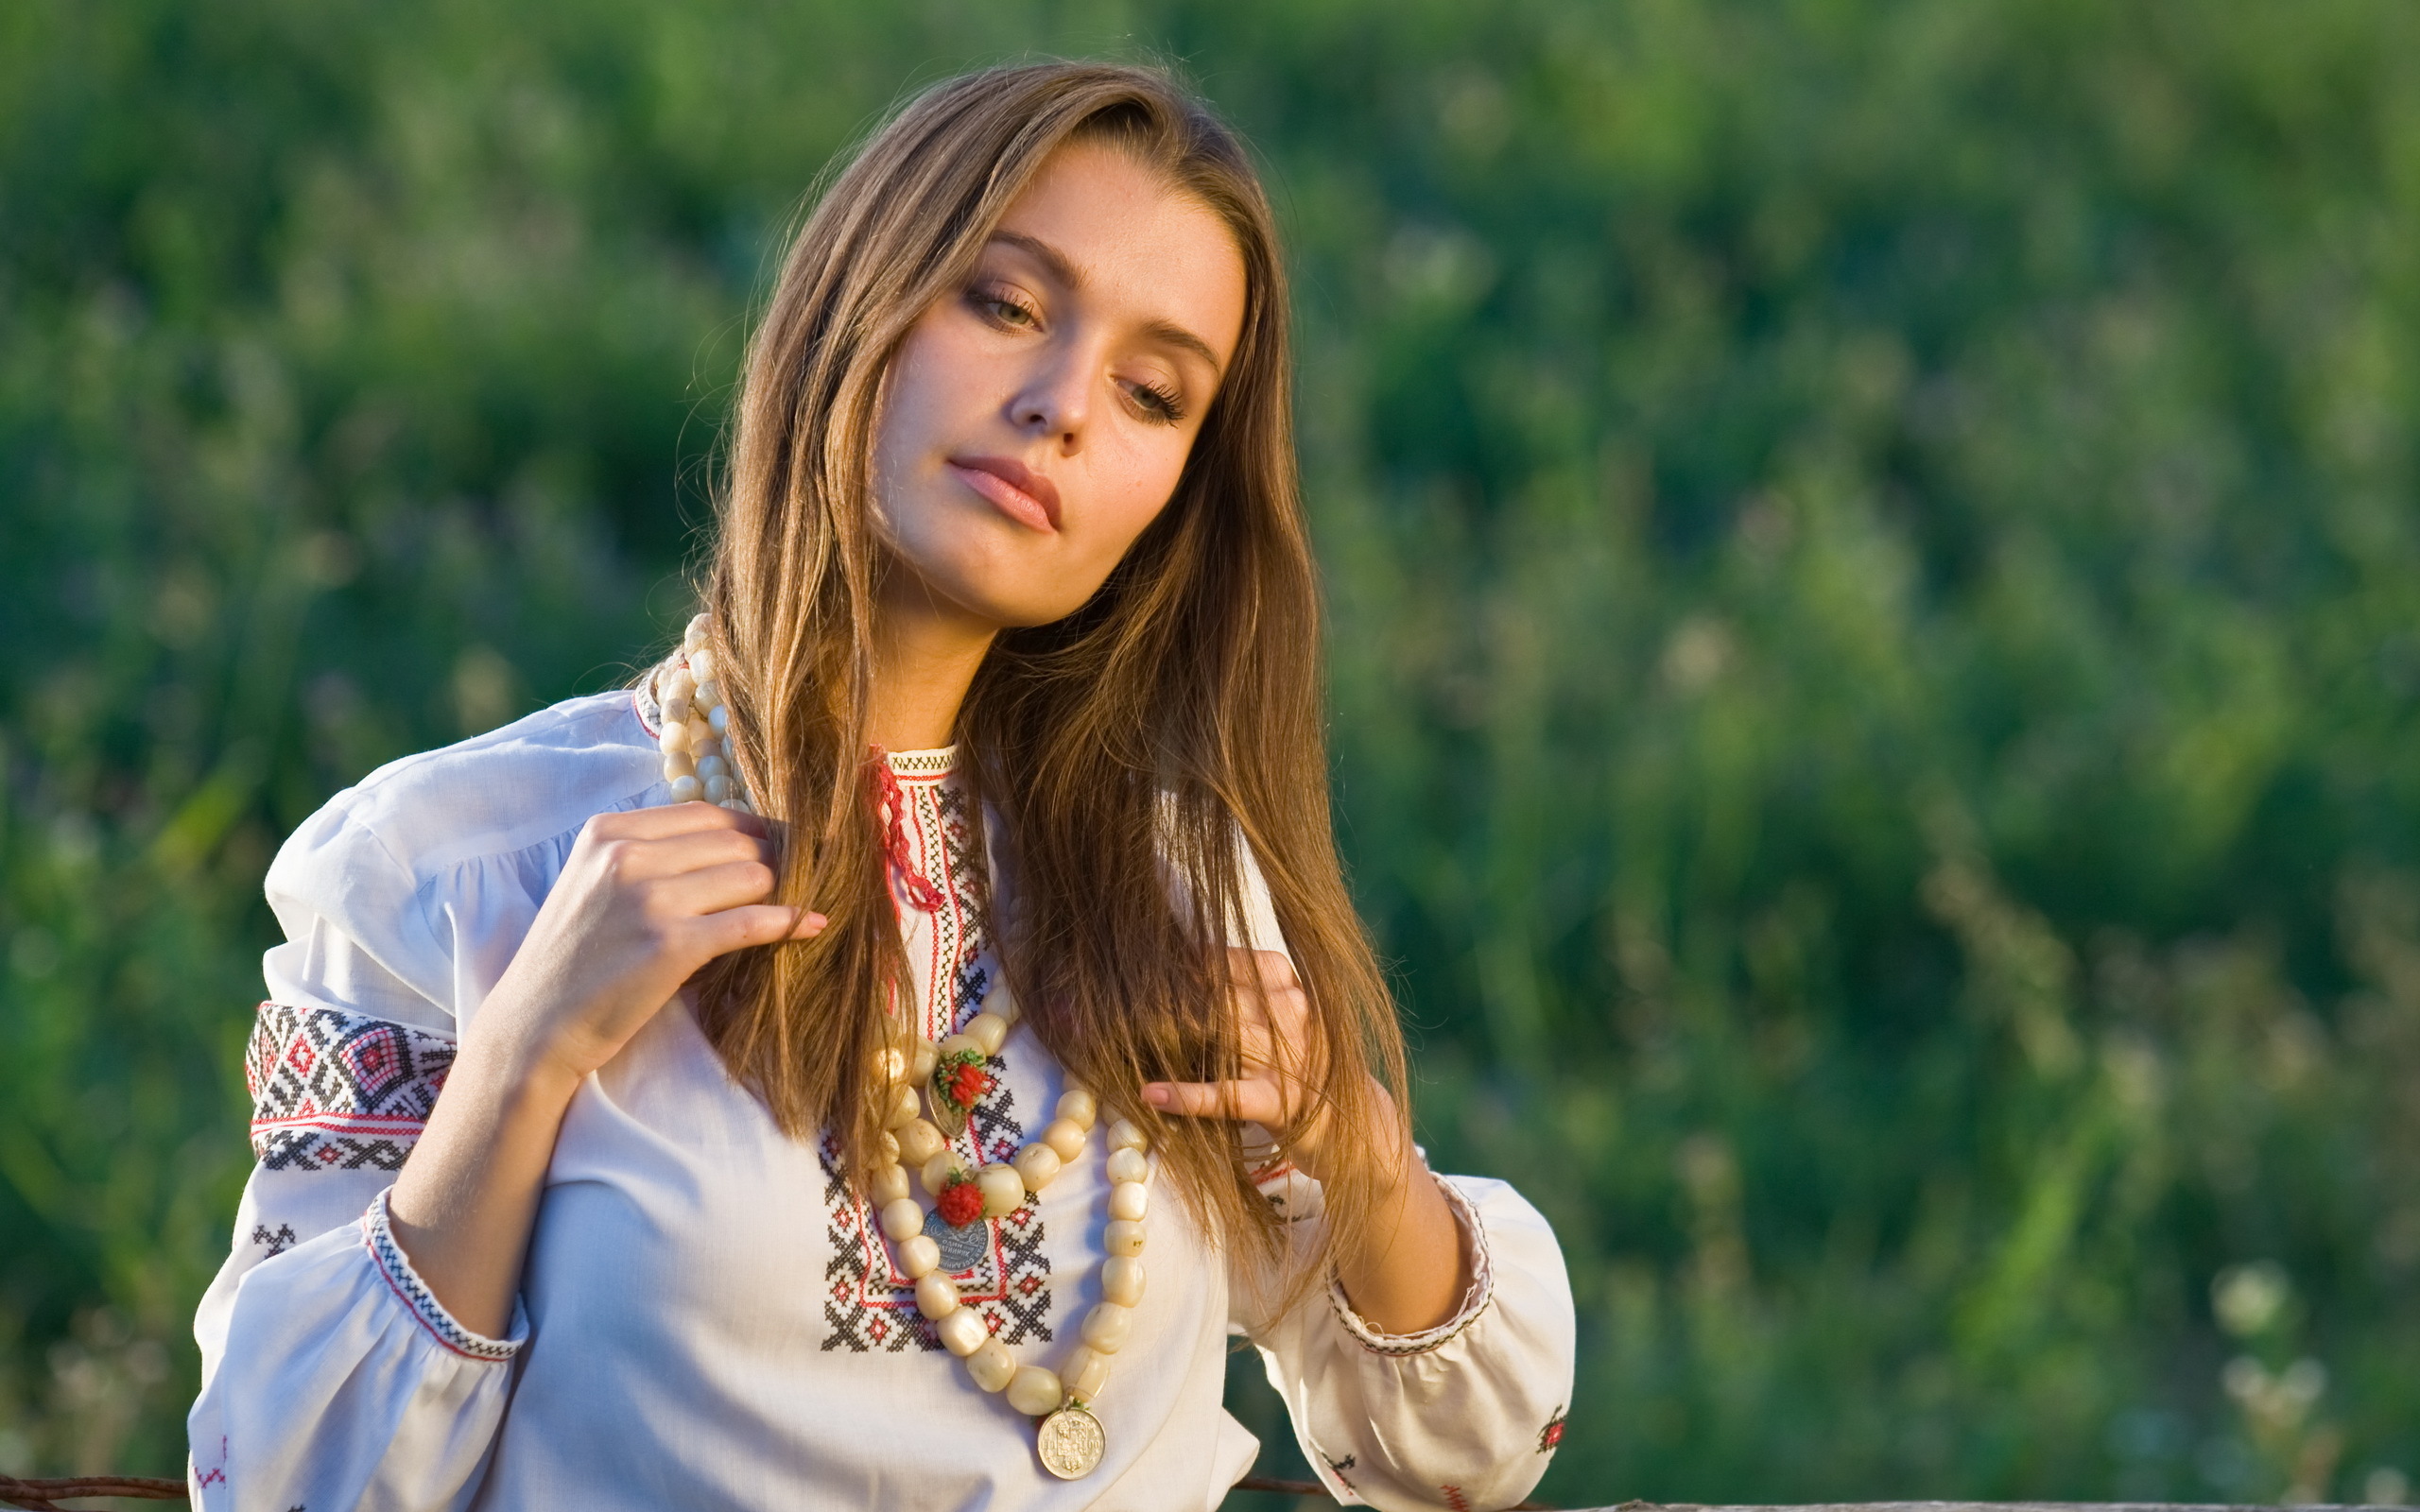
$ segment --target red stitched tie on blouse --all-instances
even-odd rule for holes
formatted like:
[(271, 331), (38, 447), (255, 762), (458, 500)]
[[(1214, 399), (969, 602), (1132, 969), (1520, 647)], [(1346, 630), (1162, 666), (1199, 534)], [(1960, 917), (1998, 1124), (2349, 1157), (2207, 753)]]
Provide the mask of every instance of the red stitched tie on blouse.
[(887, 820), (885, 842), (889, 863), (898, 876), (910, 902), (926, 912), (937, 912), (943, 902), (940, 889), (917, 868), (904, 821), (906, 803), (904, 793), (888, 763), (887, 754), (877, 746), (873, 748), (873, 763)]

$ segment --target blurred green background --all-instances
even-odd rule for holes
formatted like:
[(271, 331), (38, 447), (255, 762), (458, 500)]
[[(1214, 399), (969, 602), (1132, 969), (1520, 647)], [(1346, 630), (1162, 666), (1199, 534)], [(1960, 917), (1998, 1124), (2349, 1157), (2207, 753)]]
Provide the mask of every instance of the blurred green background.
[[(195, 1364), (187, 1331), (247, 1165), (240, 1053), (272, 924), (258, 882), (282, 834), (373, 765), (617, 680), (673, 627), (749, 311), (804, 187), (903, 90), (970, 64), (1047, 51), (1174, 59), (1265, 153), (1298, 276), (1305, 458), (1331, 599), (1337, 793), (1356, 884), (1417, 1026), (1425, 1135), (1441, 1165), (1513, 1178), (1563, 1234), (1584, 1332), (1567, 1438), (1542, 1494), (1572, 1503), (1942, 1497), (2402, 1500), (2420, 1437), (2420, 10), (2386, 0), (1775, 0), (750, 3), (17, 0), (0, 18), (0, 1470), (176, 1472)], [(1274, 1435), (1269, 1394), (1238, 1372), (1237, 1411)]]

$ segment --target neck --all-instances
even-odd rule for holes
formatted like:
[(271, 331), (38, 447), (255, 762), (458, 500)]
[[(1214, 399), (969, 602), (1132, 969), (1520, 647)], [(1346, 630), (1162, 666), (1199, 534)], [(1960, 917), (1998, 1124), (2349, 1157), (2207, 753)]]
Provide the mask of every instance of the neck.
[(888, 751), (915, 750), (945, 747), (954, 741), (959, 711), (998, 627), (938, 597), (911, 573), (894, 567), (881, 598), (875, 630), (870, 722), (872, 738)]

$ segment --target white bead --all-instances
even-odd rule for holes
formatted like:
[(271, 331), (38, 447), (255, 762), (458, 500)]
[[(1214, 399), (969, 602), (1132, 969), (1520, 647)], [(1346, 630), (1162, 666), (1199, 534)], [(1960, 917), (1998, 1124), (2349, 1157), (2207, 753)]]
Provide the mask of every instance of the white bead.
[(1028, 1145), (1019, 1151), (1011, 1162), (1028, 1191), (1039, 1194), (1061, 1173), (1063, 1162), (1058, 1154), (1047, 1144), (1036, 1143)]
[(1062, 1383), (1066, 1394), (1078, 1400), (1088, 1402), (1098, 1398), (1105, 1386), (1110, 1371), (1111, 1361), (1109, 1355), (1080, 1346), (1063, 1361)]
[(1147, 1215), (1149, 1205), (1149, 1187), (1137, 1182), (1126, 1182), (1114, 1185), (1109, 1197), (1108, 1209), (1111, 1218), (1139, 1222)]
[(870, 1200), (876, 1208), (911, 1196), (908, 1174), (896, 1161), (883, 1164), (875, 1172), (870, 1183), (868, 1194)]
[(926, 1273), (917, 1280), (915, 1288), (916, 1306), (925, 1318), (937, 1320), (958, 1310), (959, 1306), (959, 1295), (955, 1283), (949, 1276), (935, 1270)]
[(695, 650), (704, 645), (711, 628), (712, 618), (709, 613), (701, 611), (693, 616), (686, 626), (683, 640), (684, 649)]
[(720, 802), (719, 806), (726, 810), (742, 813), (753, 814), (757, 811), (743, 798), (735, 796)]
[(962, 1032), (948, 1036), (941, 1041), (937, 1048), (939, 1058), (946, 1058), (958, 1054), (972, 1053), (982, 1054), (980, 1047), (972, 1038)]
[(938, 1129), (929, 1121), (919, 1119), (901, 1127), (896, 1133), (902, 1163), (921, 1166), (946, 1147), (946, 1142)]
[(717, 737), (727, 737), (729, 721), (729, 706), (725, 704), (717, 704), (709, 711), (707, 717), (709, 726)]
[(729, 763), (719, 754), (707, 754), (700, 756), (696, 764), (696, 775), (703, 782), (709, 782), (717, 777), (728, 778), (731, 770)]
[(1141, 1301), (1145, 1288), (1145, 1274), (1140, 1258), (1112, 1257), (1103, 1262), (1101, 1272), (1102, 1294), (1105, 1300), (1131, 1308)]
[(1149, 1141), (1142, 1129), (1131, 1120), (1121, 1118), (1113, 1125), (1108, 1135), (1108, 1144), (1112, 1151), (1130, 1148), (1140, 1150), (1148, 1147)]
[(667, 755), (689, 752), (692, 745), (692, 730), (686, 723), (666, 723), (659, 738), (660, 749)]
[(901, 1160), (899, 1142), (895, 1134), (887, 1130), (878, 1135), (879, 1162), (898, 1163)]
[(919, 1037), (911, 1052), (908, 1075), (909, 1081), (920, 1084), (929, 1079), (938, 1062), (938, 1048), (932, 1040)]
[(889, 1045), (876, 1052), (873, 1061), (875, 1076), (881, 1081), (898, 1083), (905, 1082), (908, 1063), (906, 1052), (898, 1045)]
[(936, 1321), (936, 1329), (945, 1348), (962, 1359), (970, 1355), (991, 1337), (979, 1313), (973, 1309), (961, 1308)]
[(725, 776), (717, 775), (705, 778), (703, 782), (703, 794), (706, 800), (720, 805), (730, 799), (733, 790), (730, 779)]
[(1040, 1143), (1053, 1151), (1063, 1162), (1071, 1161), (1082, 1151), (1086, 1138), (1086, 1131), (1071, 1120), (1060, 1117), (1047, 1125), (1041, 1136)]
[(701, 713), (693, 712), (691, 718), (685, 724), (692, 748), (701, 755), (705, 753), (708, 743), (716, 741), (717, 737)]
[(692, 712), (692, 704), (686, 696), (677, 699), (666, 698), (662, 705), (661, 713), (665, 728), (685, 725)]
[(915, 1089), (903, 1083), (893, 1083), (890, 1088), (890, 1105), (886, 1113), (885, 1125), (887, 1129), (896, 1130), (918, 1117), (921, 1106)]
[(1015, 1410), (1026, 1415), (1039, 1417), (1054, 1411), (1062, 1404), (1064, 1395), (1058, 1376), (1047, 1368), (1028, 1365), (1017, 1369), (1007, 1387), (1006, 1400)]
[(666, 783), (686, 777), (693, 778), (697, 775), (694, 763), (685, 751), (671, 751), (665, 754), (661, 766), (661, 773)]
[(698, 718), (703, 718), (714, 709), (722, 705), (724, 696), (720, 684), (716, 680), (700, 679), (695, 696), (695, 704), (700, 712)]
[(977, 1015), (968, 1022), (962, 1033), (988, 1057), (998, 1054), (1009, 1028), (1007, 1022), (996, 1015), (987, 1012)]
[(919, 1280), (938, 1270), (941, 1259), (938, 1243), (923, 1233), (896, 1243), (900, 1271), (911, 1280)]
[(982, 1001), (983, 1010), (1000, 1018), (1012, 1026), (1019, 1017), (1019, 1010), (1012, 995), (1003, 981), (995, 985)]
[(676, 668), (666, 682), (665, 693), (665, 701), (667, 707), (674, 703), (688, 704), (694, 697), (697, 679), (685, 668)]
[(976, 1177), (983, 1197), (983, 1214), (988, 1217), (1002, 1217), (1017, 1210), (1026, 1201), (1026, 1187), (1022, 1175), (1014, 1166), (1005, 1163), (992, 1163), (982, 1167)]
[(1132, 1313), (1125, 1306), (1105, 1302), (1095, 1306), (1085, 1317), (1081, 1330), (1081, 1338), (1084, 1345), (1102, 1354), (1115, 1354), (1128, 1339), (1132, 1330)]
[(911, 1199), (902, 1198), (884, 1205), (880, 1211), (880, 1224), (886, 1235), (894, 1242), (903, 1241), (921, 1232), (925, 1222), (925, 1214), (920, 1205)]
[(952, 1177), (961, 1170), (962, 1164), (955, 1151), (945, 1148), (925, 1161), (920, 1171), (920, 1177), (926, 1191), (937, 1197)]
[(1017, 1369), (1014, 1360), (1005, 1346), (996, 1339), (987, 1339), (964, 1363), (970, 1376), (979, 1388), (987, 1392), (997, 1392), (1012, 1384)]
[(1097, 1103), (1092, 1093), (1080, 1088), (1072, 1088), (1063, 1093), (1056, 1106), (1057, 1117), (1074, 1124), (1081, 1130), (1088, 1132), (1093, 1126), (1097, 1117)]
[(1108, 1179), (1114, 1183), (1129, 1183), (1141, 1182), (1147, 1178), (1150, 1170), (1148, 1159), (1139, 1149), (1120, 1148), (1112, 1152), (1107, 1164)]
[(682, 803), (699, 800), (702, 794), (702, 785), (695, 776), (688, 776), (676, 779), (670, 783), (669, 802)]
[(688, 668), (698, 684), (701, 687), (715, 679), (716, 657), (710, 647), (700, 646), (691, 651), (688, 657)]
[(1143, 1251), (1146, 1233), (1145, 1226), (1138, 1220), (1114, 1220), (1105, 1227), (1104, 1248), (1110, 1257), (1139, 1257)]

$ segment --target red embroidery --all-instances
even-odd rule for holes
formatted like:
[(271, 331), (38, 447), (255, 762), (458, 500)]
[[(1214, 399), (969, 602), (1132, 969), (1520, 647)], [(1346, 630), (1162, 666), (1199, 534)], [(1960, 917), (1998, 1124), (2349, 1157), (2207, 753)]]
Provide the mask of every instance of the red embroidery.
[(1541, 1431), (1538, 1438), (1537, 1452), (1545, 1453), (1550, 1452), (1560, 1445), (1564, 1436), (1567, 1410), (1560, 1407)]
[(871, 766), (875, 778), (886, 829), (885, 841), (889, 861), (910, 902), (926, 913), (937, 912), (944, 902), (940, 888), (915, 867), (915, 856), (906, 830), (907, 801), (894, 774), (890, 771), (886, 755), (879, 747), (873, 747)]
[(1447, 1485), (1441, 1487), (1446, 1505), (1454, 1512), (1470, 1512), (1468, 1502), (1460, 1488), (1454, 1486)]

